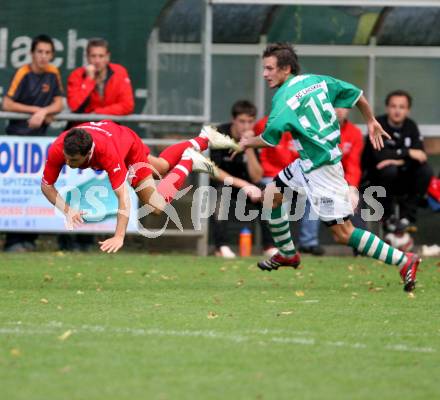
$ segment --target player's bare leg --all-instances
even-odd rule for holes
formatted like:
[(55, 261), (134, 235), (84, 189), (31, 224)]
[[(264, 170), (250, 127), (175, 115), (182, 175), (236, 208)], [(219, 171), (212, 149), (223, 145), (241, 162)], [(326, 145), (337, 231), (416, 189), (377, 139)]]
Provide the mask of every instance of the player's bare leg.
[(153, 172), (155, 178), (161, 178), (166, 175), (169, 171), (170, 167), (170, 164), (164, 158), (153, 156), (150, 153), (148, 156), (148, 161), (152, 168)]
[(158, 192), (155, 182), (151, 175), (140, 182), (138, 186), (134, 188), (139, 199), (142, 207), (148, 205), (152, 208), (152, 213), (155, 215), (160, 215), (165, 208), (166, 204), (165, 198)]
[(338, 243), (345, 244), (357, 250), (360, 254), (380, 260), (388, 264), (398, 266), (400, 270), (400, 275), (404, 283), (404, 291), (411, 291), (415, 288), (417, 268), (421, 260), (416, 254), (410, 253), (405, 253), (389, 245), (380, 239), (379, 237), (368, 231), (356, 228), (352, 225), (351, 221), (347, 220), (340, 224), (336, 224), (331, 227), (332, 232), (335, 239)]

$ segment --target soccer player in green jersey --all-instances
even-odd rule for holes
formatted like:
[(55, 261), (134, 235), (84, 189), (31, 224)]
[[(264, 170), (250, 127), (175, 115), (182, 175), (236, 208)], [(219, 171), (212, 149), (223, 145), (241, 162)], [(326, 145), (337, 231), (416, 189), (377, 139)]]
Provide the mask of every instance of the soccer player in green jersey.
[(281, 204), (288, 188), (298, 198), (306, 196), (322, 221), (329, 225), (335, 239), (339, 243), (351, 246), (360, 253), (399, 267), (405, 291), (412, 291), (415, 287), (417, 267), (421, 260), (416, 254), (405, 253), (388, 245), (371, 232), (354, 227), (349, 219), (353, 212), (350, 197), (350, 192), (340, 160), (342, 155), (338, 145), (340, 138), (340, 128), (334, 108), (351, 108), (356, 105), (366, 121), (369, 138), (374, 148), (379, 151), (383, 146), (383, 137), (390, 138), (377, 121), (362, 91), (354, 85), (331, 77), (311, 74), (301, 74), (297, 56), (291, 45), (280, 43), (268, 45), (263, 54), (263, 75), (270, 88), (279, 88), (272, 101), (272, 108), (266, 128), (261, 136), (244, 138), (240, 142), (240, 148), (274, 146), (279, 142), (283, 132), (291, 131), (300, 158), (281, 171), (274, 181), (266, 187), (264, 206), (270, 210), (269, 226), (278, 251), (272, 258), (258, 263), (260, 269), (269, 271), (276, 270), (282, 266), (298, 267), (300, 259), (292, 240), (288, 216)]

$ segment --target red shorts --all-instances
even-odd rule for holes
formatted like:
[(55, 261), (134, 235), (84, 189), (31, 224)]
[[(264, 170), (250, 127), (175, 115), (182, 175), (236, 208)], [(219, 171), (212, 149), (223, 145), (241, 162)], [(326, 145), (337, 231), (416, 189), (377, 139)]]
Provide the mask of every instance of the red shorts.
[(133, 143), (130, 149), (125, 158), (124, 162), (129, 172), (128, 179), (131, 186), (135, 188), (145, 179), (152, 175), (152, 171), (151, 166), (148, 160), (148, 156), (150, 153), (150, 148), (145, 144), (142, 141), (137, 134), (126, 127), (123, 128), (132, 132), (134, 139)]

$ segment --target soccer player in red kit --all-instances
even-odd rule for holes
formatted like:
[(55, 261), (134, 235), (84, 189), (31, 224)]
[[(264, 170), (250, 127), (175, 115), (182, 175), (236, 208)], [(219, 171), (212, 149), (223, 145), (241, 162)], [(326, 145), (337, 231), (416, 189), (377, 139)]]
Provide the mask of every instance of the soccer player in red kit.
[[(235, 148), (236, 143), (212, 128), (205, 126), (198, 137), (168, 147), (157, 157), (150, 155), (149, 150), (136, 133), (129, 128), (110, 121), (84, 123), (60, 134), (49, 149), (42, 180), (41, 189), (46, 198), (66, 216), (68, 226), (73, 227), (84, 222), (82, 217), (85, 212), (71, 208), (59, 194), (54, 186), (61, 170), (66, 164), (72, 168), (103, 170), (107, 172), (109, 180), (118, 200), (117, 224), (114, 236), (100, 243), (101, 250), (108, 253), (117, 252), (123, 245), (129, 214), (129, 197), (125, 183), (127, 179), (136, 192), (141, 204), (151, 206), (153, 214), (160, 214), (178, 191), (191, 171), (215, 174), (215, 165), (198, 152), (210, 148)], [(167, 174), (156, 187), (153, 177), (153, 170), (159, 177)]]

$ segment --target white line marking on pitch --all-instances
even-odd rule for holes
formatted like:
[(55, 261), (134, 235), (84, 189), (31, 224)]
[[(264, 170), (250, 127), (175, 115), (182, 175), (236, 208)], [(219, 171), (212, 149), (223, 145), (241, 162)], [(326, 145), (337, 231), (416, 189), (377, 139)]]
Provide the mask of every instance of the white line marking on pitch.
[[(0, 327), (0, 335), (58, 335), (61, 328), (70, 328), (75, 334), (88, 333), (100, 333), (117, 334), (137, 336), (154, 336), (161, 337), (165, 336), (178, 337), (200, 337), (210, 339), (216, 339), (225, 340), (237, 343), (247, 342), (255, 340), (260, 344), (268, 344), (254, 335), (273, 335), (280, 334), (281, 331), (277, 330), (271, 331), (267, 329), (248, 331), (251, 335), (231, 334), (210, 330), (165, 330), (157, 328), (135, 328), (123, 327), (115, 328), (96, 325), (83, 325), (79, 327), (73, 327), (62, 322), (52, 321), (44, 325), (26, 324), (18, 321), (7, 323), (8, 327)], [(308, 337), (279, 337), (273, 336), (266, 339), (272, 343), (283, 344), (304, 345), (308, 346), (315, 345), (354, 349), (367, 349), (369, 346), (363, 343), (349, 343), (342, 341), (321, 341)], [(430, 347), (414, 347), (403, 344), (385, 345), (382, 350), (392, 351), (422, 353), (434, 353), (438, 351)], [(297, 334), (309, 336), (308, 332), (293, 332), (290, 334)]]

